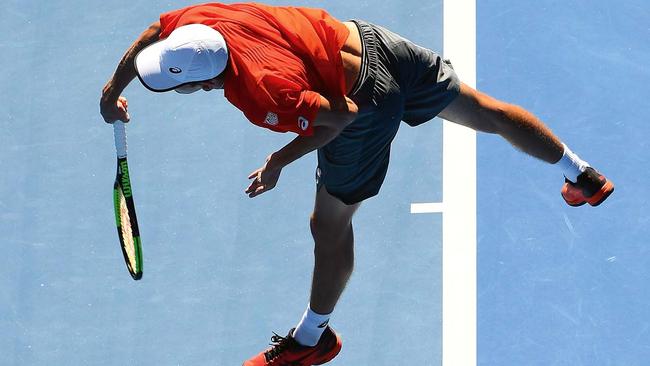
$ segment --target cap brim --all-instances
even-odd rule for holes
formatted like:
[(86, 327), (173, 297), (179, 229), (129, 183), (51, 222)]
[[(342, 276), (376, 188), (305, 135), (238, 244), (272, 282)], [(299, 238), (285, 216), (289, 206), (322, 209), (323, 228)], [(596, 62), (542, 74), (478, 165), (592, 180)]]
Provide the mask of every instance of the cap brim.
[(135, 67), (136, 73), (142, 84), (148, 89), (155, 92), (163, 92), (175, 89), (178, 86), (182, 84), (169, 76), (161, 70), (160, 56), (165, 48), (165, 40), (160, 40), (148, 46), (139, 52), (135, 58)]
[(202, 89), (202, 86), (199, 84), (192, 85), (187, 83), (185, 84), (177, 87), (173, 90), (180, 94), (191, 94), (196, 92)]

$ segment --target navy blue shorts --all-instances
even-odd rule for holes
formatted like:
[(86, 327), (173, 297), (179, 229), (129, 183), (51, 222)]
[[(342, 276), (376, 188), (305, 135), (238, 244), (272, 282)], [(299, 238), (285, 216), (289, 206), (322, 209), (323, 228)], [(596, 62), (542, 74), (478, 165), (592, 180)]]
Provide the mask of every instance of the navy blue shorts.
[(318, 190), (324, 186), (329, 193), (347, 204), (353, 204), (378, 194), (388, 168), (391, 144), (402, 121), (413, 127), (435, 118), (460, 92), (460, 82), (451, 65), (434, 52), (419, 46), (382, 27), (358, 20), (354, 20), (361, 34), (363, 54), (360, 75), (349, 96), (359, 107), (359, 116), (332, 141), (318, 150), (318, 168), (316, 173)]

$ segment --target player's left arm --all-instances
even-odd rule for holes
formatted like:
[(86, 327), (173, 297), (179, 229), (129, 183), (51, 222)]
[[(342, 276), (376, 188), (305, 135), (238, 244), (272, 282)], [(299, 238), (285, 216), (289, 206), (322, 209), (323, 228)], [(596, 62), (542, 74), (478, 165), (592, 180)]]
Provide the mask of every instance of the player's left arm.
[(254, 197), (275, 187), (279, 178), (282, 168), (308, 153), (325, 145), (334, 139), (348, 125), (356, 118), (358, 111), (356, 103), (348, 98), (337, 100), (330, 100), (320, 95), (320, 108), (313, 123), (314, 130), (311, 136), (300, 135), (279, 150), (268, 156), (264, 165), (250, 174), (248, 178), (253, 180), (245, 191), (250, 197)]

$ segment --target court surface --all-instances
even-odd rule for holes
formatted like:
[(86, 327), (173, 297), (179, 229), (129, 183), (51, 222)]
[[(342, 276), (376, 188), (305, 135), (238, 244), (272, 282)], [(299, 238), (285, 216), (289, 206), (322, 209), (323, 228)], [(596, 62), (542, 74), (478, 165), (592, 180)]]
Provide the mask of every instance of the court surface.
[[(27, 3), (9, 0), (0, 16), (0, 49), (2, 114), (0, 140), (3, 174), (0, 178), (0, 228), (4, 253), (0, 259), (0, 365), (237, 365), (265, 347), (273, 331), (283, 334), (297, 323), (308, 301), (312, 256), (308, 217), (313, 204), (315, 153), (285, 168), (276, 189), (253, 200), (244, 195), (248, 173), (261, 165), (267, 155), (293, 138), (254, 127), (216, 91), (186, 96), (174, 93), (152, 94), (135, 82), (126, 90), (132, 121), (128, 128), (130, 169), (145, 257), (143, 281), (133, 282), (125, 269), (118, 244), (112, 202), (115, 162), (112, 129), (100, 119), (98, 103), (102, 87), (135, 37), (163, 11), (189, 5), (190, 1), (82, 1)], [(524, 106), (539, 116), (573, 149), (616, 182), (618, 190), (601, 207), (570, 208), (560, 199), (561, 172), (521, 154), (496, 136), (477, 135), (476, 213), (466, 218), (476, 226), (476, 272), (476, 334), (465, 342), (477, 365), (645, 365), (650, 356), (649, 236), (647, 146), (649, 105), (650, 5), (640, 0), (625, 1), (614, 6), (602, 0), (521, 2), (489, 0), (476, 3), (476, 87), (494, 96)], [(364, 203), (355, 219), (356, 270), (331, 322), (344, 338), (344, 349), (331, 365), (441, 365), (443, 357), (443, 248), (455, 244), (442, 238), (445, 212), (412, 214), (412, 203), (443, 201), (443, 125), (439, 119), (414, 129), (403, 125), (393, 146), (390, 171), (380, 195)], [(297, 1), (290, 4), (324, 7), (339, 19), (359, 18), (380, 24), (428, 48), (443, 51), (443, 1), (346, 2), (338, 1)]]

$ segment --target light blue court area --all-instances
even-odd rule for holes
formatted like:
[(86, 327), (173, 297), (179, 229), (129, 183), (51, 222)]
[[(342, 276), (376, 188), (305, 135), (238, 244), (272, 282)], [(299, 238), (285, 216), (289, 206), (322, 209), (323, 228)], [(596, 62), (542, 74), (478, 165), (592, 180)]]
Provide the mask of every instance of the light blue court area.
[[(248, 173), (259, 167), (268, 155), (293, 138), (254, 127), (217, 92), (185, 96), (174, 93), (152, 94), (135, 81), (126, 91), (132, 122), (128, 125), (129, 163), (145, 258), (143, 279), (136, 283), (128, 276), (118, 244), (112, 201), (115, 160), (112, 129), (101, 120), (98, 105), (101, 89), (127, 47), (162, 12), (189, 5), (191, 1), (111, 1), (23, 2), (5, 1), (0, 19), (0, 94), (3, 104), (0, 121), (0, 239), (0, 366), (52, 365), (236, 365), (265, 348), (273, 331), (283, 334), (296, 324), (308, 301), (313, 253), (308, 221), (313, 202), (316, 158), (314, 153), (285, 168), (277, 188), (253, 200), (244, 195)], [(498, 0), (477, 2), (477, 87), (497, 97), (524, 106), (541, 117), (573, 149), (616, 182), (616, 193), (600, 207), (569, 208), (559, 197), (562, 176), (556, 169), (521, 155), (496, 136), (478, 135), (478, 168), (477, 365), (642, 366), (650, 359), (650, 269), (647, 149), (650, 84), (650, 5), (641, 0), (614, 3), (598, 0), (525, 2)], [(442, 202), (442, 124), (437, 120), (414, 129), (404, 125), (394, 144), (389, 173), (380, 195), (364, 203), (355, 219), (356, 271), (331, 322), (344, 339), (343, 351), (331, 365), (442, 365), (442, 230), (444, 213), (410, 214), (411, 203)], [(442, 1), (353, 2), (336, 0), (290, 3), (325, 8), (340, 19), (358, 18), (381, 24), (433, 50), (443, 50)]]
[(479, 135), (478, 144), (478, 365), (647, 365), (650, 358), (649, 234), (648, 159), (650, 72), (647, 62), (650, 58), (650, 5), (647, 1), (635, 0), (614, 3), (599, 1), (539, 1), (533, 2), (497, 1), (477, 2), (478, 87), (495, 96), (525, 106), (545, 120), (562, 139), (585, 159), (604, 172), (616, 183), (616, 192), (602, 206), (574, 208), (565, 206), (559, 195), (561, 180), (554, 169), (513, 152), (507, 144), (492, 136)]

